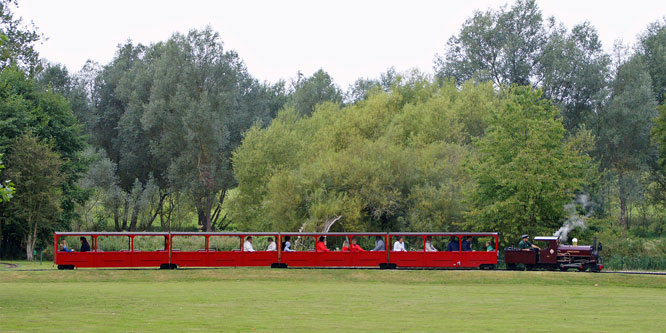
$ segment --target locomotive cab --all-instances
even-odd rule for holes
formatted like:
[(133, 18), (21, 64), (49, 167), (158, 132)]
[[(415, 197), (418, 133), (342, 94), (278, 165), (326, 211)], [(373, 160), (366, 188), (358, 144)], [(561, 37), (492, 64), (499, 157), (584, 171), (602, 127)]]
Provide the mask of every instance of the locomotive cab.
[(557, 251), (559, 243), (557, 237), (552, 237), (540, 236), (534, 238), (535, 243), (541, 248), (539, 251), (538, 263), (544, 265), (557, 265)]

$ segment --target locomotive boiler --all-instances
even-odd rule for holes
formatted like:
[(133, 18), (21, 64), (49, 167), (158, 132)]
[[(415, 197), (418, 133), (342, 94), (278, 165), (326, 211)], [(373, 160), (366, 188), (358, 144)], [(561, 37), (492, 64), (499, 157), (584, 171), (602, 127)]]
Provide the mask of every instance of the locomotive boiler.
[(579, 271), (584, 271), (588, 270), (597, 272), (603, 270), (603, 265), (600, 260), (599, 253), (602, 249), (601, 243), (597, 244), (596, 237), (591, 245), (583, 245), (579, 246), (560, 244), (557, 236), (553, 237), (539, 236), (534, 238), (535, 241), (545, 245), (540, 249), (521, 249), (510, 247), (505, 249), (505, 262), (508, 270), (516, 270), (521, 263), (528, 270), (540, 269), (553, 270), (564, 270), (575, 269)]

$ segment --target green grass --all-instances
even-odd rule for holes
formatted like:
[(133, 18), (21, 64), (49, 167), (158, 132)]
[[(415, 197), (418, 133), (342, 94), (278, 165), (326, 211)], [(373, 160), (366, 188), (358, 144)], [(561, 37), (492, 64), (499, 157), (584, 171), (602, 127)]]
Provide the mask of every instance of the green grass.
[(665, 331), (663, 316), (666, 305), (666, 276), (649, 276), (547, 272), (324, 270), (274, 270), (263, 268), (161, 271), (157, 270), (125, 270), (21, 271), (6, 269), (0, 271), (0, 331), (40, 330), (45, 331), (161, 331), (168, 330), (225, 331), (452, 331)]

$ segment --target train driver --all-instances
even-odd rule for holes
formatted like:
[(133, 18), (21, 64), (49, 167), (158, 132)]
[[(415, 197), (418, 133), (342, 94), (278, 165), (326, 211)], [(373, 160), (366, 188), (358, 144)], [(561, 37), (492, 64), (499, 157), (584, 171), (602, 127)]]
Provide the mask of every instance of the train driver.
[(541, 248), (536, 245), (532, 244), (529, 240), (529, 236), (528, 234), (524, 234), (521, 238), (523, 239), (519, 242), (519, 248), (520, 250), (529, 251), (534, 248), (535, 249), (539, 249)]
[(330, 249), (327, 248), (326, 242), (326, 238), (325, 236), (321, 236), (320, 235), (319, 240), (316, 245), (316, 252), (330, 252)]
[(254, 252), (255, 250), (253, 249), (252, 242), (252, 236), (248, 236), (245, 241), (244, 244), (244, 251), (247, 252)]

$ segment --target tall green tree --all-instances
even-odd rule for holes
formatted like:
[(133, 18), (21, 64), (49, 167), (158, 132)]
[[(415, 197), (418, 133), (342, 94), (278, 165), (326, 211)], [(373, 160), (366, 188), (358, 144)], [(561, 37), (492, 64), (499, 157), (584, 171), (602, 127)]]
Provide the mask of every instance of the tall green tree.
[(658, 103), (663, 104), (666, 100), (666, 17), (659, 21), (649, 24), (646, 30), (639, 36), (638, 49), (639, 53), (643, 56), (643, 60), (651, 77), (653, 92)]
[(218, 34), (208, 28), (200, 31), (192, 30), (186, 35), (176, 34), (166, 42), (161, 55), (154, 60), (152, 82), (149, 99), (140, 121), (149, 141), (150, 151), (158, 165), (167, 165), (165, 174), (171, 188), (188, 193), (193, 199), (203, 230), (211, 231), (220, 215), (221, 205), (227, 191), (235, 184), (230, 161), (231, 151), (240, 143), (243, 131), (256, 121), (262, 121), (267, 113), (271, 112), (267, 103), (258, 103), (257, 98), (262, 95), (260, 86), (248, 73), (243, 63), (235, 52), (224, 50)]
[(41, 70), (41, 66), (38, 53), (34, 48), (36, 43), (40, 41), (42, 37), (36, 30), (35, 25), (26, 26), (23, 22), (21, 18), (15, 18), (11, 8), (18, 5), (18, 0), (0, 0), (0, 70), (11, 66), (15, 66), (26, 72), (28, 76), (32, 76)]
[(8, 176), (15, 180), (17, 184), (17, 194), (9, 204), (7, 209), (19, 222), (19, 229), (23, 230), (22, 234), (26, 252), (27, 259), (32, 260), (38, 235), (52, 232), (58, 221), (62, 194), (61, 186), (66, 179), (61, 171), (63, 163), (59, 155), (47, 144), (40, 142), (38, 138), (28, 133), (17, 138), (12, 144), (8, 157)]
[(519, 0), (511, 7), (502, 6), (498, 11), (490, 10), (484, 12), (476, 11), (472, 17), (465, 21), (459, 34), (450, 38), (447, 44), (445, 54), (437, 56), (435, 62), (435, 71), (440, 79), (454, 77), (458, 83), (476, 78), (492, 81), (497, 85), (509, 85), (513, 84), (526, 85), (531, 84), (530, 78), (537, 74), (539, 57), (542, 49), (546, 43), (547, 36), (543, 25), (542, 14), (535, 0)]
[(544, 97), (551, 100), (560, 107), (564, 126), (569, 132), (575, 132), (579, 126), (586, 124), (593, 115), (594, 111), (599, 109), (606, 97), (607, 78), (610, 74), (610, 58), (603, 50), (602, 45), (595, 28), (586, 22), (575, 26), (570, 32), (562, 25), (557, 26), (551, 18), (548, 39), (541, 52), (538, 62), (537, 77), (533, 80), (536, 86), (541, 87), (544, 93)]
[(646, 161), (650, 155), (650, 132), (653, 121), (657, 114), (650, 76), (641, 56), (634, 56), (625, 63), (618, 67), (612, 86), (611, 100), (605, 108), (597, 113), (593, 129), (597, 139), (597, 153), (604, 167), (612, 171), (617, 178), (617, 185), (619, 190), (620, 212), (620, 224), (622, 228), (623, 235), (626, 236), (627, 226), (627, 207), (628, 189), (631, 183), (629, 177), (631, 172), (644, 170), (647, 165)]
[(434, 68), (440, 81), (453, 77), (459, 84), (471, 79), (479, 81), (492, 81), (497, 87), (514, 85), (528, 85), (542, 89), (545, 97), (554, 101), (561, 108), (565, 129), (574, 132), (582, 124), (586, 123), (591, 114), (604, 102), (610, 58), (603, 51), (596, 29), (587, 22), (574, 26), (570, 32), (562, 24), (557, 24), (554, 18), (543, 20), (542, 13), (535, 0), (517, 0), (512, 6), (484, 12), (477, 12), (463, 24), (459, 34), (450, 38), (443, 54), (436, 56)]
[(576, 191), (581, 190), (586, 182), (586, 176), (592, 165), (589, 157), (574, 144), (565, 141), (565, 130), (559, 117), (558, 109), (549, 101), (542, 98), (542, 93), (527, 87), (513, 87), (507, 93), (508, 102), (494, 111), (488, 121), (487, 134), (476, 142), (479, 151), (468, 163), (466, 170), (476, 185), (469, 194), (471, 208), (466, 225), (477, 230), (500, 230), (507, 241), (518, 239), (521, 233), (548, 233), (560, 226), (564, 211), (563, 206), (574, 198)]
[[(5, 181), (1, 183), (0, 184), (0, 203), (7, 201), (11, 198), (15, 191), (14, 185), (13, 184), (10, 179)], [(0, 173), (5, 167), (5, 166), (2, 160), (3, 155), (1, 153), (0, 156)], [(0, 235), (2, 234), (1, 225), (0, 226)]]
[[(77, 186), (78, 181), (87, 166), (87, 161), (80, 156), (85, 144), (81, 134), (81, 130), (66, 99), (61, 96), (50, 91), (41, 89), (35, 80), (27, 78), (24, 72), (14, 67), (4, 68), (0, 73), (0, 153), (6, 152), (17, 138), (29, 133), (50, 144), (53, 150), (63, 158), (62, 171), (65, 179), (60, 186), (62, 195), (58, 197), (62, 211), (58, 216), (58, 221), (64, 229), (69, 228), (70, 222), (77, 219), (76, 204), (82, 204), (87, 198), (87, 193)], [(26, 230), (14, 228), (21, 224), (12, 213), (0, 204), (0, 224), (5, 224), (2, 228), (4, 243), (2, 250), (4, 256), (16, 256), (23, 247), (21, 237)], [(3, 173), (2, 180), (11, 179), (15, 182), (18, 180), (8, 177)]]
[(316, 105), (328, 101), (336, 103), (341, 103), (343, 98), (341, 90), (333, 83), (333, 79), (322, 68), (309, 77), (303, 77), (299, 71), (297, 80), (292, 83), (293, 87), (293, 91), (288, 98), (287, 105), (294, 108), (301, 116), (309, 116), (314, 112)]

